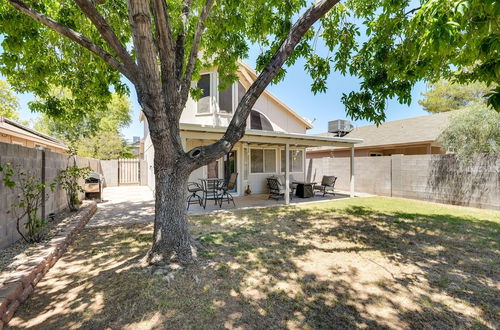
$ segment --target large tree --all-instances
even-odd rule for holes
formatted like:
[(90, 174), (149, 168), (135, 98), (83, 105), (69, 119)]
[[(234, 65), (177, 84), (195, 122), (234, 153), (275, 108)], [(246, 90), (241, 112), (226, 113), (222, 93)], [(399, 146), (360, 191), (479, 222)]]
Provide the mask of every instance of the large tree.
[(110, 98), (98, 103), (90, 102), (86, 103), (74, 96), (70, 89), (59, 86), (51, 86), (46, 94), (29, 103), (30, 111), (42, 113), (42, 115), (35, 124), (35, 128), (43, 132), (56, 137), (71, 145), (77, 144), (80, 139), (95, 135), (97, 131), (102, 130), (119, 132), (121, 128), (125, 127), (130, 124), (132, 111), (130, 101), (126, 95), (122, 95), (115, 93), (111, 93)]
[[(192, 262), (192, 245), (184, 202), (186, 183), (190, 172), (226, 154), (244, 134), (248, 115), (255, 102), (268, 85), (283, 78), (286, 66), (294, 63), (301, 57), (306, 60), (305, 68), (313, 79), (312, 90), (316, 92), (326, 90), (326, 78), (332, 69), (359, 77), (361, 89), (342, 96), (348, 115), (354, 118), (367, 118), (376, 122), (383, 121), (387, 98), (397, 98), (402, 104), (411, 102), (411, 88), (418, 81), (424, 79), (435, 80), (442, 76), (463, 81), (479, 80), (489, 83), (498, 81), (498, 1), (492, 0), (423, 1), (395, 0), (319, 0), (313, 3), (303, 0), (256, 0), (252, 1), (214, 0), (83, 0), (65, 1), (43, 0), (4, 0), (0, 5), (0, 33), (4, 34), (1, 70), (19, 91), (28, 90), (42, 96), (50, 84), (67, 87), (81, 103), (98, 102), (109, 97), (110, 87), (119, 92), (127, 92), (120, 75), (124, 76), (134, 85), (138, 100), (147, 119), (155, 151), (154, 166), (156, 181), (156, 209), (153, 244), (148, 255), (148, 260), (168, 259), (175, 254), (181, 262)], [(180, 138), (179, 119), (191, 91), (192, 81), (197, 80), (201, 67), (217, 67), (223, 86), (236, 79), (236, 61), (247, 56), (249, 44), (258, 43), (263, 50), (257, 61), (258, 76), (241, 100), (224, 135), (215, 143), (184, 151)], [(318, 38), (323, 41), (331, 55), (323, 56), (315, 52)], [(355, 37), (366, 31), (367, 39), (360, 45)], [(468, 69), (455, 77), (449, 68)]]
[(0, 116), (1, 116), (15, 120), (19, 120), (18, 108), (19, 110), (19, 104), (18, 100), (16, 96), (7, 83), (6, 81), (0, 80)]
[(483, 83), (477, 82), (469, 84), (464, 84), (454, 83), (444, 79), (427, 85), (428, 90), (422, 94), (423, 98), (418, 103), (423, 106), (426, 111), (433, 113), (453, 111), (464, 107), (479, 104), (485, 105), (487, 100), (487, 95), (491, 92), (492, 88)]

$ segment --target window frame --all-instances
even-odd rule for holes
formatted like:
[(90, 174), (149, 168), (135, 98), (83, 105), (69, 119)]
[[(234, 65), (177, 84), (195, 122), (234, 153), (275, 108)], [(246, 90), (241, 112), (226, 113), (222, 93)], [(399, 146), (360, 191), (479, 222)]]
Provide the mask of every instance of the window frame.
[[(290, 173), (303, 173), (305, 170), (304, 162), (305, 156), (305, 149), (297, 148), (291, 148), (290, 147), (289, 152), (296, 151), (301, 151), (302, 153), (301, 165), (302, 169), (299, 171), (294, 171), (291, 165), (290, 168)], [(280, 173), (283, 174), (286, 172), (286, 169), (283, 169), (283, 166), (285, 166), (285, 161), (286, 161), (282, 156), (282, 152), (285, 152), (284, 156), (286, 157), (286, 149), (284, 148), (280, 148)], [(291, 161), (291, 154), (289, 158)], [(292, 165), (292, 163), (289, 164)]]
[(220, 83), (219, 76), (217, 73), (216, 89), (217, 90), (216, 101), (217, 105), (216, 108), (216, 112), (221, 115), (232, 116), (234, 113), (237, 106), (236, 102), (237, 94), (235, 91), (236, 82), (231, 83), (231, 104), (232, 108), (230, 112), (222, 111), (220, 107), (220, 94), (221, 92), (218, 87)]
[[(278, 163), (277, 159), (276, 154), (277, 149), (272, 147), (264, 148), (253, 147), (249, 147), (249, 174), (277, 174), (278, 172)], [(262, 150), (263, 152), (263, 172), (253, 172), (252, 169), (252, 150)], [(274, 172), (266, 172), (265, 169), (265, 154), (264, 150), (273, 150), (275, 154), (275, 166)]]
[[(214, 72), (206, 72), (200, 74), (200, 78), (201, 80), (201, 76), (208, 75), (209, 75), (209, 81), (210, 91), (208, 96), (209, 100), (209, 111), (207, 112), (199, 112), (199, 103), (200, 99), (196, 100), (196, 115), (199, 116), (203, 116), (212, 115), (214, 112), (213, 106), (214, 90)], [(198, 84), (199, 80), (195, 82), (195, 86), (198, 87)]]

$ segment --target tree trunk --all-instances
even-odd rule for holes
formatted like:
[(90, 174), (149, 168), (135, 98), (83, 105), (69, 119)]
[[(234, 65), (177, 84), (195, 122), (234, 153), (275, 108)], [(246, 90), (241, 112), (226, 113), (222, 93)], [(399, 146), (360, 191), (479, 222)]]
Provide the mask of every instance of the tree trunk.
[(187, 182), (189, 173), (185, 173), (182, 169), (177, 169), (173, 166), (158, 168), (157, 164), (161, 163), (161, 158), (158, 157), (158, 153), (155, 152), (155, 174), (156, 178), (155, 189), (155, 218), (153, 244), (147, 258), (149, 263), (168, 262), (175, 257), (182, 263), (190, 263), (194, 261), (191, 244), (192, 240), (188, 228), (188, 220), (185, 202), (185, 195)]
[(173, 257), (181, 263), (190, 263), (194, 261), (191, 237), (188, 228), (188, 218), (185, 204), (187, 188), (187, 183), (190, 173), (189, 167), (181, 153), (177, 149), (182, 148), (177, 145), (180, 139), (176, 134), (164, 134), (173, 131), (166, 116), (159, 116), (152, 120), (148, 120), (150, 128), (151, 137), (154, 148), (155, 195), (155, 217), (153, 243), (147, 257), (148, 263), (169, 263)]

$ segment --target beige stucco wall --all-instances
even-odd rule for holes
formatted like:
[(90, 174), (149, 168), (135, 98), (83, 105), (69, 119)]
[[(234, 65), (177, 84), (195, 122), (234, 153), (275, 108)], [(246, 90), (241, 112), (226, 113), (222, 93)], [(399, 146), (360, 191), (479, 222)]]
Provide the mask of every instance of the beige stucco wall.
[[(260, 96), (255, 105), (254, 109), (264, 114), (278, 129), (276, 130), (291, 133), (306, 133), (306, 126), (298, 119), (280, 105), (268, 95), (264, 93)], [(212, 94), (211, 104), (214, 111), (213, 113), (203, 114), (197, 114), (197, 102), (190, 98), (187, 102), (186, 107), (181, 116), (180, 122), (183, 123), (216, 126), (224, 127), (228, 126), (231, 120), (232, 116), (231, 114), (219, 113), (215, 110), (218, 108), (217, 99), (217, 85), (216, 87), (217, 78), (216, 72), (212, 71)]]

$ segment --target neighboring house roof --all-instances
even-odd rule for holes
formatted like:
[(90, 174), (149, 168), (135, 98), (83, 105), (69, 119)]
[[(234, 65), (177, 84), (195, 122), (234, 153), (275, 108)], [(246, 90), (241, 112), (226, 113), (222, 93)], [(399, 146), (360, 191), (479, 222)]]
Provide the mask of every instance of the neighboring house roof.
[[(377, 127), (376, 125), (371, 125), (355, 128), (344, 137), (349, 138), (359, 138), (364, 140), (364, 142), (356, 145), (356, 149), (369, 147), (391, 145), (412, 144), (428, 142), (435, 142), (448, 124), (448, 118), (451, 112), (443, 112), (429, 115), (387, 122), (381, 124)], [(310, 151), (323, 151), (331, 148), (316, 148)], [(315, 134), (318, 136), (333, 136), (332, 133)]]
[(70, 150), (67, 146), (57, 139), (47, 135), (25, 126), (7, 118), (0, 116), (0, 133), (8, 134), (14, 136), (32, 141), (41, 143), (66, 150)]
[[(312, 129), (313, 127), (312, 123), (308, 120), (298, 114), (288, 106), (284, 103), (277, 97), (271, 93), (266, 89), (265, 89), (263, 93), (273, 100), (280, 106), (306, 126), (306, 129)], [(246, 80), (251, 84), (256, 80), (258, 76), (256, 72), (248, 65), (242, 61), (238, 61), (240, 68), (241, 72)]]

